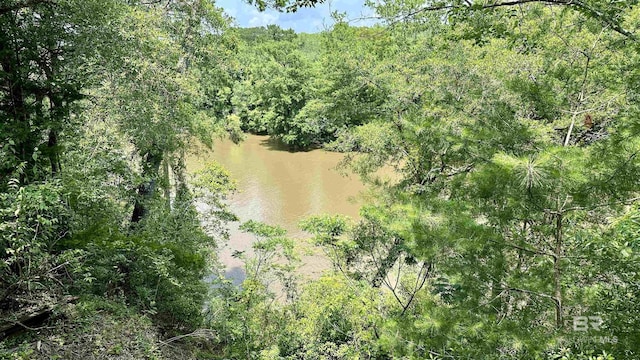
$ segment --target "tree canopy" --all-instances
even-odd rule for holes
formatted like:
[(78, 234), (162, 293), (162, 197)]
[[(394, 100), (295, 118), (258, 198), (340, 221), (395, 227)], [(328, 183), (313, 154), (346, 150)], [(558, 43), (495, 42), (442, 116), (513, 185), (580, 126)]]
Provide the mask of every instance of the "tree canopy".
[[(639, 356), (640, 162), (640, 50), (637, 39), (640, 11), (635, 1), (367, 1), (381, 20), (371, 27), (355, 27), (337, 13), (333, 27), (319, 34), (300, 34), (272, 25), (262, 28), (232, 28), (228, 17), (209, 0), (9, 0), (0, 5), (0, 223), (0, 358), (101, 358), (113, 356), (144, 358), (351, 359), (632, 359)], [(239, 228), (255, 237), (251, 251), (233, 254), (244, 263), (246, 277), (240, 287), (228, 280), (218, 256), (229, 235), (226, 223), (237, 220), (225, 200), (237, 187), (230, 174), (216, 162), (193, 174), (186, 171), (185, 154), (225, 137), (241, 142), (245, 132), (272, 136), (294, 151), (321, 147), (345, 154), (341, 167), (358, 174), (369, 189), (358, 219), (333, 214), (310, 216), (299, 224), (331, 265), (320, 278), (303, 281), (298, 273), (301, 245), (277, 225), (248, 221)], [(246, 1), (261, 10), (294, 11), (323, 1)], [(381, 170), (392, 171), (392, 179), (379, 176)]]

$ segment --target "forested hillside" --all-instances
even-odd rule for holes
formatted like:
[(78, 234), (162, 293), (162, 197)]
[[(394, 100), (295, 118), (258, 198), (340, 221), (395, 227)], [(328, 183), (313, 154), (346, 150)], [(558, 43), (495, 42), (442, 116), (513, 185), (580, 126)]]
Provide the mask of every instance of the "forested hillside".
[[(358, 28), (336, 13), (334, 26), (319, 34), (301, 34), (275, 27), (236, 29), (212, 0), (1, 0), (0, 13), (0, 358), (13, 359), (568, 359), (640, 359), (640, 9), (635, 1), (401, 1), (369, 2), (379, 16), (377, 25)], [(240, 143), (245, 133), (269, 135), (297, 152), (321, 147), (345, 154), (341, 167), (359, 175), (369, 189), (358, 219), (332, 214), (310, 217), (299, 223), (332, 264), (320, 279), (303, 281), (299, 274), (301, 244), (277, 225), (248, 221), (239, 228), (255, 236), (253, 252), (233, 254), (244, 261), (246, 277), (241, 286), (232, 285), (217, 257), (228, 236), (227, 223), (237, 220), (225, 201), (237, 186), (227, 171), (214, 162), (195, 173), (186, 172), (185, 157), (226, 137)], [(246, 1), (258, 7), (292, 11), (319, 1), (257, 1)], [(381, 168), (394, 173), (393, 181), (379, 177)]]

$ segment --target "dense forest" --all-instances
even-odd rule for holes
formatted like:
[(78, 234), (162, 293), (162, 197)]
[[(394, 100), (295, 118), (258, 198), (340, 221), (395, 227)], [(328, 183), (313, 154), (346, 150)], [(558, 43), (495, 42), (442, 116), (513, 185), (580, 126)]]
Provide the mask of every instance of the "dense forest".
[[(300, 34), (274, 26), (238, 29), (212, 0), (0, 0), (0, 359), (517, 359), (640, 359), (640, 8), (635, 0), (400, 1), (368, 2), (378, 16), (376, 25), (356, 28), (341, 14), (334, 14), (335, 24), (319, 34)], [(320, 278), (303, 282), (296, 270), (300, 263), (300, 245), (276, 225), (247, 221), (240, 228), (256, 237), (252, 253), (236, 254), (244, 261), (246, 277), (240, 287), (227, 280), (217, 252), (229, 236), (226, 224), (237, 219), (225, 202), (237, 185), (226, 170), (214, 162), (194, 174), (186, 171), (186, 154), (225, 138), (241, 143), (245, 133), (268, 135), (298, 152), (321, 147), (346, 155), (340, 166), (360, 176), (369, 189), (358, 219), (332, 214), (308, 217), (299, 224), (332, 265)], [(260, 9), (291, 11), (323, 1), (311, 0), (245, 1)], [(393, 181), (379, 176), (380, 168), (394, 171)]]

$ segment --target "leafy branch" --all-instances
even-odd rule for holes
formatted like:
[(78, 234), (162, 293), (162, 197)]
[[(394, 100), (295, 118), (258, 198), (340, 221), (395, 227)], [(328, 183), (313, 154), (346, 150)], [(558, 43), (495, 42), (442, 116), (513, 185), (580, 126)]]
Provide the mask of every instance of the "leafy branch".
[(530, 3), (540, 3), (553, 6), (565, 6), (575, 8), (580, 12), (601, 22), (616, 32), (634, 41), (638, 41), (636, 35), (625, 29), (616, 21), (584, 2), (576, 0), (515, 0), (508, 1), (485, 3), (472, 3), (468, 1), (464, 3), (438, 3), (428, 6), (419, 8), (395, 18), (391, 23), (392, 25), (401, 21), (404, 21), (423, 13), (444, 10), (450, 10), (454, 11), (463, 10), (469, 10), (473, 11), (480, 10), (485, 10), (504, 7), (518, 6)]
[(51, 0), (26, 0), (21, 2), (5, 4), (0, 6), (0, 15), (3, 15), (7, 13), (25, 8), (32, 7), (42, 4), (55, 4), (55, 1)]

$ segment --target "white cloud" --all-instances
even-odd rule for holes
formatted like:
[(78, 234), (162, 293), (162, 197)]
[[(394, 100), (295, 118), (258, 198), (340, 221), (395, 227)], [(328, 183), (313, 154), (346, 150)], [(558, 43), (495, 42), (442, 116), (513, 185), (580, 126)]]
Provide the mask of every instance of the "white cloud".
[(249, 27), (257, 27), (266, 26), (272, 24), (277, 24), (279, 20), (280, 14), (276, 12), (267, 11), (263, 12), (260, 12), (256, 10), (251, 12), (253, 16), (249, 19), (248, 24)]
[(226, 14), (230, 16), (230, 17), (237, 18), (238, 14), (238, 10), (235, 8), (227, 8), (224, 10)]

